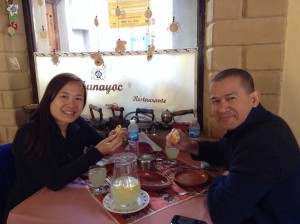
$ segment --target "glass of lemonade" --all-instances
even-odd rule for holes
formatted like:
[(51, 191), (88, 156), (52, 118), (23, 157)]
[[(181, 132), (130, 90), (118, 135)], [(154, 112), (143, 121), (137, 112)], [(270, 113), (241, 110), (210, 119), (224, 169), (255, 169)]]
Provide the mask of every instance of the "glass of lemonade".
[(178, 149), (174, 147), (172, 147), (166, 146), (165, 149), (166, 154), (168, 158), (168, 164), (171, 166), (175, 166), (177, 163), (177, 158), (179, 154), (179, 149)]
[(107, 173), (106, 167), (104, 166), (98, 165), (94, 165), (89, 168), (88, 175), (90, 181), (93, 186), (93, 192), (96, 196), (97, 195), (105, 193), (105, 191), (103, 187), (106, 177)]
[(111, 191), (112, 203), (113, 207), (123, 210), (137, 206), (137, 201), (141, 191), (141, 186), (139, 178), (137, 172), (137, 156), (133, 153), (118, 153), (113, 156), (114, 164), (114, 171), (110, 189)]
[(131, 176), (127, 176), (127, 177), (124, 176), (117, 179), (112, 183), (111, 187), (111, 191), (112, 197), (117, 205), (126, 206), (136, 203), (138, 197), (140, 193), (141, 187), (139, 180)]

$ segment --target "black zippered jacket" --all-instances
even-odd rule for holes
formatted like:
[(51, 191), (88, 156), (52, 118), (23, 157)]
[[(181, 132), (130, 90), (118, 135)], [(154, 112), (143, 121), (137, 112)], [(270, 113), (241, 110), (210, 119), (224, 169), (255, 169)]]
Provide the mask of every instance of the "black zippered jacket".
[[(54, 120), (51, 120), (49, 134), (49, 153), (46, 153), (38, 159), (25, 155), (24, 140), (27, 132), (34, 131), (33, 126), (34, 121), (30, 120), (21, 127), (18, 135), (15, 141), (14, 153), (16, 165), (16, 179), (12, 190), (8, 200), (8, 211), (43, 187), (46, 187), (55, 191), (61, 189), (66, 185), (87, 171), (89, 167), (97, 162), (102, 158), (102, 154), (93, 146), (97, 144), (103, 139), (102, 136), (81, 117), (80, 117), (73, 123), (69, 124), (67, 131), (66, 138), (63, 137), (59, 127)], [(85, 154), (84, 152), (85, 146), (87, 149)]]
[(266, 224), (283, 223), (296, 224), (300, 224), (300, 153), (298, 144), (292, 132), (286, 122), (281, 118), (268, 111), (259, 103), (258, 107), (252, 109), (245, 122), (235, 129), (226, 133), (222, 139), (216, 142), (199, 142), (199, 155), (198, 160), (205, 161), (215, 165), (224, 166), (228, 169), (229, 174), (215, 178), (209, 191), (208, 196), (208, 203), (210, 215), (214, 224), (232, 224), (249, 223), (253, 224), (257, 223)]

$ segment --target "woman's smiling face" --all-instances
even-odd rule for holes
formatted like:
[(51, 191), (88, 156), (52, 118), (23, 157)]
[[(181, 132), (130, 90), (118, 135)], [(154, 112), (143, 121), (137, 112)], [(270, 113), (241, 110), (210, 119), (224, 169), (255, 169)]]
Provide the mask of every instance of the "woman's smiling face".
[(248, 116), (252, 108), (257, 106), (259, 103), (259, 94), (256, 90), (251, 93), (247, 93), (246, 89), (242, 87), (241, 82), (239, 77), (229, 77), (215, 82), (210, 85), (210, 95), (212, 106), (212, 112), (214, 117), (218, 123), (223, 129), (228, 130), (233, 130), (244, 122)]
[(84, 89), (80, 83), (75, 81), (74, 81), (67, 83), (58, 93), (50, 105), (50, 112), (61, 129), (64, 127), (65, 128), (71, 123), (75, 121), (80, 115), (83, 109), (84, 105)]

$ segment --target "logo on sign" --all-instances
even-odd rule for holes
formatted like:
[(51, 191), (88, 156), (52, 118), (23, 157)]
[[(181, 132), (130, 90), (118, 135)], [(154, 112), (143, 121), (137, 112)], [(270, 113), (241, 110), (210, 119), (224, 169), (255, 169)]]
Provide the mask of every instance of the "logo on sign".
[(102, 68), (94, 68), (93, 70), (92, 68), (91, 75), (91, 79), (94, 80), (105, 80), (106, 74), (105, 70)]

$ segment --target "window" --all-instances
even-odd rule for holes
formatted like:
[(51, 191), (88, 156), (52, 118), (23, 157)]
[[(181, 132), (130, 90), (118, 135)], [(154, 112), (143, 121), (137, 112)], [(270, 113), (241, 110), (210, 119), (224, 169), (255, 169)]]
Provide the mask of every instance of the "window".
[[(36, 4), (40, 1), (29, 0), (31, 1), (23, 0), (24, 15), (27, 32), (27, 38), (32, 78), (34, 102), (38, 102), (38, 93), (37, 82), (39, 78), (35, 70), (38, 66), (35, 63), (46, 60), (35, 60), (36, 55), (41, 54), (47, 57), (52, 54), (53, 48), (60, 54), (68, 55), (73, 54), (78, 56), (87, 54), (98, 51), (102, 53), (111, 52), (107, 60), (122, 60), (118, 57), (113, 58), (116, 42), (119, 38), (126, 41), (126, 55), (132, 55), (147, 54), (148, 45), (155, 44), (155, 54), (175, 55), (179, 52), (183, 52), (188, 49), (192, 49), (199, 52), (196, 55), (196, 63), (193, 63), (193, 74), (180, 72), (181, 76), (192, 75), (196, 72), (195, 76), (196, 86), (195, 93), (196, 98), (191, 100), (196, 107), (198, 120), (203, 128), (203, 98), (203, 73), (204, 67), (203, 50), (204, 42), (205, 0), (164, 0), (146, 0), (148, 1), (139, 0), (47, 0), (43, 6)], [(113, 19), (109, 12), (113, 13), (117, 3), (122, 13), (126, 12), (128, 3), (136, 3), (135, 7), (139, 9), (138, 4), (144, 4), (140, 12), (144, 12), (145, 6), (149, 6), (153, 13), (150, 22), (147, 26), (140, 21), (141, 25), (129, 25), (131, 26), (120, 25), (120, 22), (129, 24), (137, 21), (130, 20), (129, 16), (123, 18)], [(180, 26), (179, 32), (173, 34), (168, 28), (172, 22), (178, 22)], [(156, 66), (172, 68), (172, 64), (164, 64), (156, 63)], [(42, 31), (47, 31), (48, 35), (47, 38), (41, 38)], [(94, 20), (96, 16), (99, 23), (98, 27), (94, 25)], [(155, 79), (159, 79), (162, 77), (156, 74)], [(54, 68), (61, 68), (62, 63)], [(135, 8), (131, 5), (130, 9)], [(168, 4), (163, 6), (160, 4)], [(169, 61), (177, 61), (173, 59)], [(179, 84), (176, 88), (180, 88)]]
[[(59, 52), (90, 52), (99, 50), (102, 51), (115, 51), (116, 41), (120, 39), (127, 42), (126, 47), (126, 51), (143, 51), (147, 50), (149, 45), (155, 45), (155, 49), (174, 49), (197, 48), (197, 0), (189, 0), (188, 3), (184, 0), (101, 0), (47, 0), (45, 4), (38, 4), (42, 1), (35, 1), (31, 0), (35, 33), (36, 47), (35, 52), (46, 52), (55, 50)], [(144, 16), (148, 6), (152, 13), (151, 19)], [(117, 8), (121, 11), (118, 17), (115, 12)], [(169, 29), (171, 24), (174, 29)], [(94, 24), (97, 19), (97, 26)], [(47, 39), (44, 33), (48, 34)]]

